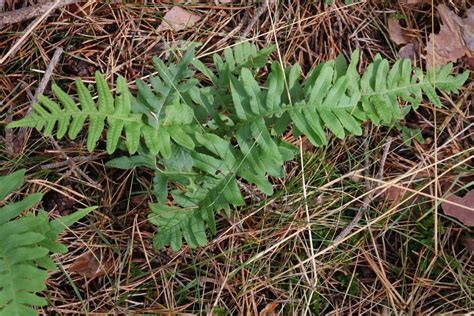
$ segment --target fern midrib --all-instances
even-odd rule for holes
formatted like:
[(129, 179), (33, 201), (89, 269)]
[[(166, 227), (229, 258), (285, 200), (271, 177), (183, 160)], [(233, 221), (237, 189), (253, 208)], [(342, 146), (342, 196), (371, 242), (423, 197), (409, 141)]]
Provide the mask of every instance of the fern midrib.
[[(130, 123), (137, 123), (149, 126), (151, 126), (143, 122), (141, 117), (134, 117), (103, 113), (95, 111), (66, 112), (62, 111), (58, 116), (57, 113), (52, 113), (50, 117), (59, 120), (65, 118), (85, 115), (90, 118), (97, 117), (104, 120), (108, 118)], [(246, 120), (238, 123), (234, 126), (241, 126), (247, 123), (253, 122), (262, 118), (267, 118), (275, 116), (273, 115), (284, 113), (290, 110), (301, 110), (309, 106), (307, 105), (290, 105), (273, 110), (257, 114)], [(401, 91), (429, 84), (426, 82), (421, 82), (421, 83), (405, 85), (383, 91), (367, 93), (361, 93), (357, 102), (357, 104), (364, 95), (369, 97)], [(436, 84), (448, 84), (448, 81), (437, 81), (428, 83), (436, 88)], [(34, 119), (34, 121), (44, 121), (47, 119), (41, 116), (40, 119)], [(166, 124), (166, 122), (157, 126), (171, 126), (176, 124)], [(343, 107), (337, 107), (342, 109)]]
[[(49, 121), (46, 119), (54, 119), (58, 121), (63, 118), (80, 116), (84, 116), (91, 118), (96, 118), (98, 117), (104, 120), (108, 118), (126, 122), (133, 123), (138, 123), (144, 126), (154, 127), (142, 121), (143, 117), (122, 116), (114, 114), (107, 114), (94, 111), (69, 112), (61, 111), (60, 115), (54, 113), (48, 118), (42, 117), (44, 116), (39, 116), (38, 119), (29, 118), (25, 118), (26, 120), (39, 121)], [(163, 123), (159, 124), (157, 130), (161, 126), (182, 126), (185, 124), (168, 124), (165, 119)], [(130, 113), (133, 115), (139, 115), (142, 113)]]
[(447, 81), (437, 81), (435, 82), (423, 82), (415, 84), (406, 85), (401, 87), (399, 87), (392, 89), (378, 92), (370, 93), (361, 93), (361, 97), (364, 96), (373, 96), (378, 95), (395, 92), (397, 91), (409, 89), (413, 87), (426, 85), (429, 84), (431, 84), (435, 89), (437, 84), (448, 84), (451, 82)]
[(137, 119), (129, 116), (121, 116), (113, 114), (108, 114), (92, 111), (69, 112), (61, 111), (60, 114), (56, 113), (51, 113), (49, 117), (39, 116), (36, 120), (30, 117), (26, 117), (25, 120), (40, 121), (47, 121), (47, 119), (52, 119), (59, 120), (63, 118), (82, 116), (86, 115), (88, 117), (99, 117), (103, 119), (110, 118), (114, 119), (128, 122), (133, 123), (141, 123), (141, 118)]
[[(304, 105), (288, 105), (271, 111), (267, 111), (262, 113), (256, 114), (249, 119), (245, 120), (241, 120), (233, 126), (235, 127), (239, 127), (256, 121), (263, 118), (270, 118), (277, 114), (281, 114), (287, 112), (291, 110), (302, 110), (308, 107), (308, 103)], [(372, 96), (381, 95), (394, 92), (401, 91), (415, 87), (424, 85), (428, 84), (425, 82), (421, 82), (423, 83), (412, 84), (399, 87), (392, 89), (379, 92), (369, 93), (361, 93), (356, 103), (354, 104), (358, 104), (363, 96)], [(438, 84), (449, 83), (448, 81), (436, 81), (434, 85)], [(337, 109), (342, 109), (346, 107), (334, 107)], [(349, 107), (353, 108), (354, 106)]]

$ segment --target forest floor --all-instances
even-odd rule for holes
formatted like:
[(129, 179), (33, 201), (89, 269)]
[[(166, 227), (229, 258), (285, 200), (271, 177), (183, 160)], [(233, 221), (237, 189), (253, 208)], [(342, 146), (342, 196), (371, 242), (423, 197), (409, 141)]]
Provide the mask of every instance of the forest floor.
[[(341, 53), (348, 58), (357, 47), (361, 52), (361, 70), (379, 54), (393, 63), (407, 49), (416, 66), (427, 67), (426, 47), (430, 34), (440, 32), (440, 20), (436, 4), (443, 3), (457, 16), (465, 18), (469, 1), (354, 1), (351, 5), (339, 0), (330, 5), (320, 1), (272, 1), (268, 4), (218, 0), (193, 4), (143, 0), (126, 3), (118, 1), (80, 2), (52, 8), (50, 3), (41, 0), (44, 16), (36, 21), (12, 14), (0, 21), (0, 134), (0, 169), (2, 174), (26, 167), (28, 180), (21, 192), (41, 192), (45, 194), (41, 205), (52, 217), (93, 205), (100, 207), (63, 235), (62, 240), (69, 248), (69, 253), (53, 257), (61, 268), (50, 276), (44, 294), (50, 305), (42, 310), (45, 314), (85, 313), (136, 314), (282, 315), (321, 314), (462, 314), (474, 309), (472, 298), (474, 238), (469, 226), (443, 212), (442, 201), (450, 194), (462, 196), (473, 187), (474, 104), (472, 77), (457, 95), (440, 95), (444, 108), (436, 108), (426, 100), (402, 122), (403, 126), (420, 131), (423, 139), (394, 129), (366, 124), (364, 136), (330, 140), (328, 147), (315, 148), (306, 141), (290, 140), (302, 148), (302, 158), (286, 164), (287, 175), (276, 184), (274, 197), (265, 197), (253, 188), (246, 188), (246, 205), (218, 218), (218, 235), (210, 236), (208, 245), (192, 250), (185, 246), (179, 251), (153, 249), (151, 241), (156, 228), (147, 222), (148, 206), (154, 199), (150, 190), (152, 175), (144, 169), (118, 170), (104, 166), (110, 158), (104, 150), (87, 153), (84, 138), (54, 142), (35, 131), (23, 134), (3, 127), (10, 120), (24, 117), (52, 63), (50, 76), (42, 89), (44, 94), (51, 95), (50, 83), (60, 81), (71, 87), (76, 76), (90, 83), (97, 69), (110, 79), (119, 74), (125, 77), (133, 92), (136, 80), (154, 72), (151, 60), (155, 55), (167, 60), (172, 53), (192, 41), (202, 43), (196, 54), (204, 62), (211, 62), (211, 56), (240, 41), (248, 41), (261, 47), (276, 44), (279, 50), (271, 58), (281, 58), (285, 64), (300, 63), (304, 75), (317, 64), (335, 58)], [(174, 6), (184, 8), (195, 25), (173, 30), (163, 24), (163, 18)], [(11, 12), (37, 5), (36, 0), (7, 1), (0, 1), (0, 10)], [(460, 72), (474, 65), (472, 57), (456, 59), (453, 72)], [(361, 217), (342, 238), (337, 237), (358, 213)], [(389, 20), (396, 20), (403, 27), (397, 31), (388, 27)], [(59, 57), (56, 66), (52, 55)]]

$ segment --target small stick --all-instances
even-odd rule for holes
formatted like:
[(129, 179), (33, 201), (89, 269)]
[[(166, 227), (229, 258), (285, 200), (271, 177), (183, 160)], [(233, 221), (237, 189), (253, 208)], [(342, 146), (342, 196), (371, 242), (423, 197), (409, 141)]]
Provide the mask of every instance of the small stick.
[(62, 47), (58, 47), (55, 51), (52, 58), (38, 87), (35, 92), (33, 103), (34, 103), (38, 102), (38, 99), (39, 95), (43, 94), (55, 68), (63, 52), (63, 51)]
[[(8, 157), (13, 157), (14, 155), (13, 133), (12, 129), (6, 129), (4, 139), (6, 152)], [(11, 107), (9, 107), (7, 113), (6, 118), (6, 122), (8, 123), (12, 121)]]
[[(371, 192), (371, 193), (366, 195), (362, 203), (362, 207), (360, 208), (355, 216), (349, 224), (336, 236), (332, 242), (332, 245), (335, 245), (345, 238), (358, 223), (365, 212), (369, 207), (370, 202), (372, 199), (375, 190), (371, 190), (371, 184), (368, 175), (366, 175), (365, 184), (366, 191)], [(381, 160), (380, 167), (377, 177), (380, 181), (381, 177), (382, 179), (384, 167), (392, 141), (392, 138), (389, 136), (386, 141), (383, 152)], [(368, 173), (369, 160), (368, 156), (367, 156), (364, 163), (364, 168)], [(368, 124), (364, 131), (364, 136), (367, 140), (368, 132)], [(368, 140), (366, 146), (366, 152), (368, 152)]]
[(66, 163), (69, 164), (70, 167), (72, 171), (79, 174), (85, 179), (89, 182), (90, 185), (100, 190), (102, 190), (102, 186), (98, 183), (92, 179), (84, 172), (78, 167), (73, 158), (72, 160), (68, 155), (63, 152), (61, 147), (60, 146), (52, 136), (50, 136), (49, 139), (51, 142), (61, 154), (64, 158)]
[(247, 20), (247, 16), (243, 18), (243, 19), (235, 28), (224, 37), (216, 43), (213, 47), (218, 47), (222, 44), (226, 42), (237, 33), (241, 30), (243, 26), (246, 22)]
[(388, 154), (391, 144), (393, 140), (391, 136), (388, 136), (386, 140), (386, 141), (381, 159), (380, 164), (379, 172), (377, 176), (377, 179), (380, 180), (384, 177), (383, 176), (384, 167)]
[(245, 16), (239, 24), (230, 32), (223, 38), (217, 42), (214, 46), (214, 47), (218, 47), (222, 44), (226, 42), (243, 28), (243, 27), (246, 23), (248, 25), (242, 33), (240, 37), (244, 41), (248, 35), (253, 27), (256, 23), (261, 15), (266, 11), (268, 5), (266, 0), (256, 11), (254, 15), (248, 24), (247, 23), (249, 19), (248, 15), (245, 15)]
[[(50, 2), (44, 3), (40, 3), (20, 9), (13, 11), (4, 12), (0, 14), (0, 27), (5, 25), (10, 24), (21, 22), (36, 17), (45, 13), (48, 14), (52, 10), (50, 6), (54, 5), (54, 8), (59, 8), (67, 5), (74, 4), (80, 2), (79, 0), (64, 0), (60, 1)], [(0, 0), (0, 4), (4, 3), (4, 0)]]
[[(34, 104), (38, 102), (38, 96), (42, 94), (46, 88), (46, 87), (59, 60), (64, 50), (60, 47), (55, 50), (55, 51), (48, 66), (42, 79), (39, 84), (37, 90), (36, 88), (35, 94), (30, 104)], [(25, 145), (29, 138), (30, 133), (32, 128), (22, 127), (19, 131), (18, 135), (18, 139), (23, 140), (23, 145)], [(31, 112), (34, 107), (30, 106), (27, 111), (27, 114)]]
[(260, 17), (266, 10), (268, 5), (267, 1), (265, 1), (256, 11), (252, 18), (243, 32), (241, 36), (242, 41), (243, 40), (246, 39), (248, 35), (254, 26), (257, 22)]
[[(67, 165), (70, 165), (70, 163), (67, 159), (66, 161), (61, 161), (53, 163), (45, 164), (41, 165), (39, 168), (43, 170), (46, 169), (54, 169), (63, 167)], [(96, 156), (77, 156), (79, 157), (68, 158), (71, 160), (75, 162), (82, 162), (91, 161), (99, 158)]]
[[(19, 39), (2, 58), (0, 61), (0, 65), (4, 63), (8, 58), (8, 57), (16, 52), (22, 45), (33, 31), (43, 20), (45, 18), (56, 8), (56, 5), (61, 1), (57, 0), (53, 3), (49, 3), (49, 9), (42, 14), (42, 15), (37, 18), (31, 23), (29, 25), (22, 36)], [(0, 25), (2, 25), (1, 21), (0, 20)]]

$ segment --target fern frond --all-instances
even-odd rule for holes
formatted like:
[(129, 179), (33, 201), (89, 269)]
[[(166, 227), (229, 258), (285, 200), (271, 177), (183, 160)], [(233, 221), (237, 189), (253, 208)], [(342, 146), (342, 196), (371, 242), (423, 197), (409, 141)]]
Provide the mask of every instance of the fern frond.
[[(147, 167), (155, 171), (153, 191), (158, 201), (151, 206), (150, 221), (159, 227), (154, 241), (157, 248), (169, 244), (175, 249), (180, 248), (183, 238), (192, 248), (206, 242), (206, 226), (215, 234), (215, 214), (222, 210), (227, 211), (244, 203), (238, 184), (242, 180), (256, 186), (267, 195), (273, 194), (273, 187), (267, 176), (284, 177), (284, 163), (294, 158), (295, 148), (280, 137), (291, 127), (294, 137), (305, 135), (314, 146), (325, 146), (330, 133), (339, 138), (362, 134), (361, 124), (368, 122), (392, 126), (402, 119), (411, 108), (417, 109), (424, 97), (435, 106), (443, 106), (436, 91), (456, 92), (468, 78), (468, 72), (455, 76), (451, 75), (452, 65), (431, 69), (426, 75), (420, 68), (413, 68), (409, 60), (399, 60), (392, 66), (378, 54), (361, 75), (358, 71), (359, 51), (354, 51), (349, 62), (342, 56), (318, 65), (303, 79), (299, 64), (286, 67), (275, 61), (270, 65), (267, 80), (263, 83), (257, 80), (260, 68), (265, 67), (273, 48), (258, 50), (256, 46), (246, 43), (224, 50), (224, 58), (214, 54), (214, 68), (209, 68), (194, 57), (194, 48), (189, 49), (177, 64), (166, 65), (158, 58), (153, 59), (158, 75), (150, 77), (150, 86), (142, 80), (137, 82), (138, 94), (136, 99), (131, 96), (122, 77), (117, 80), (117, 92), (114, 99), (102, 76), (96, 74), (98, 106), (82, 82), (76, 81), (81, 109), (77, 108), (73, 100), (57, 87), (52, 88), (62, 107), (43, 96), (29, 116), (8, 126), (32, 126), (50, 135), (57, 121), (57, 137), (63, 137), (67, 131), (70, 138), (76, 137), (87, 119), (89, 123), (87, 143), (89, 151), (93, 149), (103, 130), (107, 129), (107, 151), (112, 154), (125, 130), (125, 143), (131, 154), (138, 152), (136, 156), (115, 158), (107, 165), (122, 168)], [(211, 84), (199, 85), (191, 65), (210, 80)]]
[[(68, 250), (65, 246), (57, 242), (58, 236), (63, 230), (93, 210), (94, 208), (83, 209), (68, 216), (49, 221), (46, 212), (40, 211), (35, 215), (28, 213), (25, 217), (20, 217), (21, 213), (32, 207), (41, 200), (43, 194), (35, 193), (15, 203), (8, 204), (0, 208), (0, 315), (37, 315), (34, 307), (47, 305), (47, 301), (35, 293), (45, 289), (45, 281), (48, 276), (48, 271), (55, 271), (56, 265), (49, 256), (52, 253), (61, 253)], [(26, 170), (20, 170), (9, 175), (0, 177), (0, 197), (5, 197), (21, 186)]]
[[(299, 65), (284, 69), (278, 62), (273, 62), (265, 85), (261, 86), (255, 79), (255, 71), (242, 65), (236, 66), (233, 55), (227, 50), (225, 62), (215, 55), (216, 73), (195, 60), (192, 64), (213, 81), (213, 88), (205, 87), (195, 94), (193, 100), (207, 110), (213, 119), (210, 123), (218, 127), (209, 135), (196, 135), (196, 148), (190, 155), (193, 161), (192, 169), (197, 171), (206, 182), (200, 183), (197, 176), (192, 183), (199, 188), (194, 191), (178, 180), (187, 189), (183, 191), (175, 190), (172, 194), (173, 207), (162, 203), (153, 205), (150, 220), (160, 228), (154, 240), (157, 247), (171, 244), (174, 250), (181, 246), (180, 236), (184, 238), (190, 247), (199, 245), (205, 241), (202, 234), (206, 224), (213, 228), (215, 224), (214, 214), (222, 209), (227, 210), (242, 203), (240, 192), (236, 179), (241, 178), (258, 187), (264, 193), (270, 195), (274, 192), (271, 183), (265, 178), (269, 175), (283, 177), (283, 163), (294, 158), (294, 148), (274, 136), (282, 134), (292, 122), (294, 135), (303, 134), (317, 147), (327, 143), (327, 129), (339, 138), (349, 135), (362, 135), (361, 123), (370, 120), (375, 124), (390, 125), (402, 119), (407, 111), (402, 108), (399, 101), (406, 101), (412, 108), (418, 108), (424, 93), (435, 106), (442, 106), (434, 88), (456, 92), (467, 78), (468, 73), (452, 77), (449, 70), (437, 68), (436, 73), (424, 75), (419, 68), (413, 69), (409, 60), (399, 60), (392, 67), (378, 55), (361, 76), (358, 72), (359, 51), (354, 52), (349, 65), (342, 56), (317, 66), (303, 81)], [(169, 185), (168, 179), (161, 182), (161, 187)], [(273, 135), (269, 131), (269, 126), (273, 126)]]
[(44, 96), (39, 97), (39, 103), (32, 106), (34, 110), (24, 119), (10, 123), (9, 127), (20, 127), (24, 126), (35, 127), (38, 131), (43, 130), (44, 136), (50, 136), (57, 123), (56, 139), (61, 139), (67, 131), (69, 138), (75, 139), (83, 128), (87, 119), (89, 120), (87, 147), (89, 151), (93, 150), (107, 122), (107, 152), (112, 153), (116, 150), (118, 142), (124, 129), (126, 135), (129, 152), (134, 153), (138, 145), (137, 137), (140, 138), (140, 127), (144, 125), (140, 114), (131, 113), (131, 98), (124, 78), (119, 76), (117, 80), (117, 90), (115, 100), (102, 75), (96, 72), (97, 91), (99, 96), (97, 107), (88, 89), (79, 78), (75, 81), (80, 103), (80, 108), (76, 106), (72, 98), (68, 95), (58, 86), (53, 84), (52, 89), (60, 104)]

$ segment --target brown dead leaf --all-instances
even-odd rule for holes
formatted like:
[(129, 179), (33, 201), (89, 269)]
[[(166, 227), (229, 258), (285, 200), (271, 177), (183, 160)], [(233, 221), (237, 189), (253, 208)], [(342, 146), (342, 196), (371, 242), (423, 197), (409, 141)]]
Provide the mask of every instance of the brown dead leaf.
[(467, 16), (464, 20), (464, 24), (462, 29), (463, 37), (464, 40), (468, 49), (469, 49), (471, 53), (474, 53), (474, 7), (471, 7), (467, 12)]
[(474, 255), (474, 238), (470, 237), (465, 237), (462, 242), (462, 243), (468, 252), (472, 255)]
[(470, 8), (468, 11), (467, 18), (463, 19), (452, 12), (446, 5), (440, 4), (437, 8), (442, 23), (439, 34), (430, 34), (429, 40), (425, 49), (426, 50), (427, 66), (431, 67), (435, 64), (444, 65), (450, 62), (454, 62), (466, 55), (471, 57), (474, 52), (474, 8)]
[(196, 24), (201, 18), (200, 16), (193, 13), (178, 6), (174, 6), (171, 10), (167, 12), (163, 18), (162, 22), (157, 29), (159, 31), (170, 30), (179, 31), (192, 26)]
[(278, 314), (275, 310), (277, 306), (277, 304), (276, 302), (272, 302), (272, 303), (267, 304), (267, 306), (263, 309), (260, 311), (259, 316), (277, 316)]
[(72, 263), (68, 270), (71, 272), (74, 272), (90, 279), (93, 279), (97, 277), (106, 274), (103, 268), (104, 262), (102, 266), (97, 259), (98, 257), (94, 253), (89, 251), (89, 252), (85, 253), (77, 258), (73, 264)]
[(403, 59), (409, 59), (413, 62), (415, 59), (415, 53), (416, 53), (415, 49), (415, 45), (413, 43), (409, 43), (400, 48), (399, 53), (398, 53), (400, 58)]
[(468, 252), (472, 255), (474, 255), (474, 238), (472, 237), (465, 237), (462, 242), (462, 243)]
[(394, 18), (389, 18), (388, 21), (388, 30), (390, 38), (390, 39), (398, 45), (400, 45), (405, 44), (410, 42), (410, 39), (407, 35), (406, 31), (402, 29), (402, 28), (398, 20)]
[[(377, 195), (380, 191), (380, 197), (384, 199), (386, 201), (392, 203), (399, 202), (409, 191), (403, 187), (399, 186), (391, 185), (387, 187), (381, 187), (376, 189), (375, 192)], [(408, 185), (408, 188), (411, 188), (411, 185)]]
[(466, 65), (470, 70), (474, 70), (474, 57), (464, 57), (464, 61)]
[[(446, 197), (446, 201), (442, 202), (441, 205), (443, 210), (446, 215), (453, 217), (457, 219), (466, 225), (471, 227), (474, 226), (474, 189), (471, 190), (462, 198), (453, 194)], [(456, 203), (457, 204), (448, 203), (450, 202)]]

